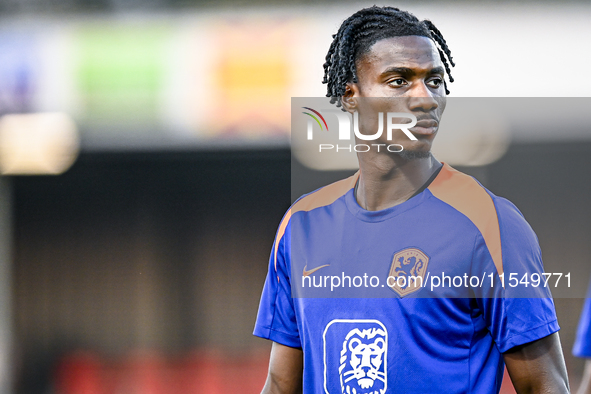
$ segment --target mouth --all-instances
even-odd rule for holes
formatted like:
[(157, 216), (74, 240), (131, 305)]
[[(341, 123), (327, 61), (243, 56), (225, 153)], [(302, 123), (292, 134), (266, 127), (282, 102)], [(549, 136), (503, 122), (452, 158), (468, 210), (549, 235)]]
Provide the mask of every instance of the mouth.
[(415, 126), (409, 129), (413, 134), (418, 135), (428, 136), (433, 135), (437, 132), (438, 126), (438, 122), (432, 118), (424, 119), (418, 120)]

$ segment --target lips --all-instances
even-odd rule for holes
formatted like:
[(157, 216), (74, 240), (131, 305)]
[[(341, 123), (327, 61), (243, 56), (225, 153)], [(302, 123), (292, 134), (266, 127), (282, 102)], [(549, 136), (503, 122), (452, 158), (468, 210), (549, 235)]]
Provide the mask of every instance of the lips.
[(438, 126), (438, 122), (434, 119), (430, 118), (428, 119), (424, 119), (418, 120), (415, 126), (409, 129), (413, 134), (424, 135), (432, 135), (436, 133)]

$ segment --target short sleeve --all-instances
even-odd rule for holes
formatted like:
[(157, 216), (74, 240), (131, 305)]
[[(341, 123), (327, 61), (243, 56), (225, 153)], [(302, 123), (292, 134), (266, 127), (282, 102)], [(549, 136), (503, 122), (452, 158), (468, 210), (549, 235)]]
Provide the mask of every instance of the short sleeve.
[(296, 348), (301, 348), (301, 344), (291, 290), (289, 255), (290, 226), (286, 225), (283, 235), (278, 232), (271, 253), (268, 271), (259, 306), (258, 314), (253, 334), (259, 337), (271, 340), (284, 345)]
[[(506, 199), (495, 197), (495, 204), (498, 216), (502, 251), (502, 272), (497, 272), (494, 283), (486, 283), (478, 300), (482, 309), (483, 316), (491, 334), (500, 352), (505, 352), (516, 346), (522, 345), (545, 337), (559, 330), (553, 301), (549, 286), (544, 286), (543, 265), (538, 240), (533, 230), (516, 207)], [(475, 249), (474, 258), (478, 264), (486, 265), (489, 253), (483, 240)], [(531, 278), (540, 279), (537, 287)], [(504, 286), (500, 283), (500, 273), (504, 278)]]
[(578, 357), (591, 357), (591, 286), (590, 284), (588, 292), (579, 321), (575, 341), (573, 348), (573, 354)]

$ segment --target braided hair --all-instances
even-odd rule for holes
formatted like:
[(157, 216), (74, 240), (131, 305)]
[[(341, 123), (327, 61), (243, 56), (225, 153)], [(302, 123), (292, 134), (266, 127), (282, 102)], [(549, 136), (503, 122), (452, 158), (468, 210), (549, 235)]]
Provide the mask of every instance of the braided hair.
[[(344, 95), (347, 82), (358, 82), (356, 66), (356, 60), (369, 51), (373, 44), (382, 39), (401, 36), (423, 36), (433, 39), (437, 44), (440, 58), (443, 63), (450, 82), (454, 81), (450, 71), (450, 65), (455, 66), (449, 49), (446, 42), (441, 33), (431, 21), (427, 20), (420, 21), (411, 13), (392, 7), (383, 7), (374, 6), (360, 10), (352, 15), (342, 23), (337, 34), (333, 35), (333, 41), (326, 56), (326, 61), (324, 65), (324, 78), (322, 82), (327, 85), (327, 97), (331, 97), (331, 103), (336, 103), (340, 106), (339, 98)], [(446, 94), (450, 93), (444, 80)]]

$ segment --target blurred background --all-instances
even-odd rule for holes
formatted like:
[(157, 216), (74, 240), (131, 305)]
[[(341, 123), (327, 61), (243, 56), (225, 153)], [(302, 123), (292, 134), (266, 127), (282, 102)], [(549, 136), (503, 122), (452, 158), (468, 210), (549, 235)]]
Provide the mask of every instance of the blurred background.
[[(0, 393), (87, 394), (259, 393), (266, 375), (270, 344), (251, 335), (276, 228), (286, 210), (297, 196), (355, 172), (349, 164), (326, 170), (290, 153), (290, 97), (323, 97), (322, 66), (332, 35), (347, 16), (371, 3), (342, 1), (126, 0), (0, 0), (0, 279)], [(423, 1), (391, 4), (433, 21), (444, 34), (456, 62), (451, 97), (509, 97), (513, 116), (500, 125), (483, 113), (468, 146), (452, 151), (443, 139), (436, 155), (474, 176), (496, 194), (509, 198), (518, 206), (539, 236), (547, 272), (572, 272), (572, 279), (585, 289), (591, 272), (591, 128), (587, 119), (591, 81), (585, 71), (591, 60), (591, 6), (586, 2)], [(584, 292), (555, 291), (561, 334), (572, 388), (577, 388), (584, 363), (570, 354)], [(565, 112), (553, 113), (547, 102), (515, 98), (554, 97)], [(519, 113), (524, 104), (541, 117), (523, 119)], [(449, 137), (466, 139), (466, 130), (448, 130)], [(508, 379), (502, 390), (512, 392)]]

